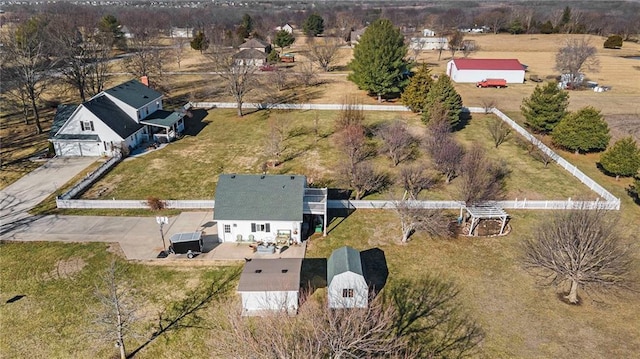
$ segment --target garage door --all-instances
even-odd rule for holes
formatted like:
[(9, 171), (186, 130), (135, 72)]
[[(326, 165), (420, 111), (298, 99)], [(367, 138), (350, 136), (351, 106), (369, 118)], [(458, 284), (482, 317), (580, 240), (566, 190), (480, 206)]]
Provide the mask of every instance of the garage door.
[(98, 142), (79, 142), (57, 141), (53, 143), (57, 156), (67, 157), (72, 156), (100, 156), (100, 147)]

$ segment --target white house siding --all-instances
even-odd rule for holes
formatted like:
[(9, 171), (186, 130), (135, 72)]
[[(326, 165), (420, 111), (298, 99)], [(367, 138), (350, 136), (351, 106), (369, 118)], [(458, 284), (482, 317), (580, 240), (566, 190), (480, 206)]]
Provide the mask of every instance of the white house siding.
[(248, 316), (264, 314), (265, 312), (280, 311), (285, 311), (291, 314), (296, 314), (298, 307), (298, 291), (245, 291), (238, 293), (241, 295), (243, 314)]
[(54, 140), (53, 143), (56, 155), (60, 157), (89, 156), (99, 156), (103, 154), (101, 143), (103, 142), (88, 141), (68, 140)]
[(525, 70), (465, 70), (458, 70), (452, 62), (449, 62), (447, 69), (447, 73), (454, 82), (459, 83), (475, 83), (487, 79), (495, 78), (496, 79), (505, 79), (507, 83), (524, 83)]
[[(328, 304), (330, 308), (366, 308), (368, 304), (368, 287), (363, 276), (352, 272), (345, 272), (334, 276), (328, 287)], [(345, 290), (353, 289), (353, 297), (343, 297), (343, 291)]]
[(448, 40), (445, 38), (410, 38), (409, 48), (411, 49), (432, 50), (436, 50), (441, 48), (446, 50), (448, 46)]
[(150, 100), (146, 105), (138, 109), (132, 107), (124, 102), (113, 96), (108, 93), (103, 94), (114, 102), (119, 108), (125, 112), (128, 116), (137, 121), (143, 119), (157, 110), (163, 109), (161, 96), (155, 99)]
[[(218, 236), (220, 242), (234, 242), (238, 240), (238, 235), (241, 235), (242, 241), (248, 241), (252, 234), (255, 241), (265, 241), (269, 242), (274, 241), (279, 230), (291, 231), (291, 237), (293, 241), (298, 243), (300, 242), (301, 222), (283, 221), (256, 220), (246, 221), (234, 220), (236, 221), (218, 220)], [(261, 231), (252, 232), (252, 223), (261, 224), (269, 224), (269, 232)], [(229, 228), (229, 232), (225, 231)]]

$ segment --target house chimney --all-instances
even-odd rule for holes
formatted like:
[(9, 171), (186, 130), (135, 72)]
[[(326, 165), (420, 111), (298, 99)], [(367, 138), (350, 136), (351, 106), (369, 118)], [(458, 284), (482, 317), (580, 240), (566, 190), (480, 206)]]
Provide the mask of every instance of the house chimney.
[(149, 87), (149, 81), (148, 76), (144, 75), (146, 76), (141, 76), (140, 81), (143, 84), (148, 87)]

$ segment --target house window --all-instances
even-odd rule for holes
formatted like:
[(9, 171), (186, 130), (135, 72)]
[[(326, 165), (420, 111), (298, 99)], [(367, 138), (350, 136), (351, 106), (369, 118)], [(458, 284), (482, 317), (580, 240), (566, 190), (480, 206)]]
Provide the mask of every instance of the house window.
[(81, 126), (81, 130), (84, 131), (94, 131), (94, 126), (93, 121), (82, 121), (80, 122)]
[(224, 233), (231, 233), (231, 226), (229, 225), (224, 225)]
[(354, 296), (354, 289), (343, 289), (342, 297), (343, 296), (345, 298), (353, 298)]
[(251, 223), (251, 232), (270, 232), (270, 224), (268, 223), (261, 224), (259, 223)]

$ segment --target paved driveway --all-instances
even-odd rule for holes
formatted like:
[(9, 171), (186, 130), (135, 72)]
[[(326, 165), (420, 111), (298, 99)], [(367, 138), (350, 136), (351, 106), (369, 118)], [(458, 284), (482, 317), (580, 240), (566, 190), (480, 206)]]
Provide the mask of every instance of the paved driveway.
[(47, 163), (26, 175), (0, 192), (0, 233), (6, 231), (9, 227), (18, 225), (22, 221), (27, 220), (29, 216), (28, 211), (55, 191), (58, 187), (63, 185), (80, 173), (91, 164), (96, 161), (96, 158), (88, 157), (66, 158), (62, 157), (48, 160)]

